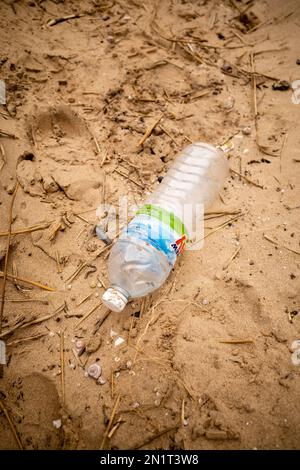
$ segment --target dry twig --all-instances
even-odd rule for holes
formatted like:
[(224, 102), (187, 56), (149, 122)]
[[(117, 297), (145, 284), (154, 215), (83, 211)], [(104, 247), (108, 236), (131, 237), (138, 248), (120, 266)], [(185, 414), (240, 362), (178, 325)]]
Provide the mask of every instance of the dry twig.
[(81, 17), (85, 16), (85, 14), (73, 14), (69, 15), (66, 16), (62, 17), (61, 17), (54, 19), (48, 21), (47, 25), (52, 27), (53, 26), (63, 22), (68, 21), (72, 19), (77, 19)]
[(113, 421), (120, 401), (120, 394), (118, 394), (116, 398), (108, 424), (104, 434), (100, 448), (102, 450), (103, 450), (107, 439), (110, 432), (112, 428)]
[[(35, 232), (33, 231), (43, 230), (47, 228), (51, 225), (53, 221), (49, 222), (47, 222), (40, 224), (35, 225), (30, 227), (26, 227), (17, 229), (11, 231), (11, 236), (25, 233)], [(0, 232), (0, 237), (7, 236), (8, 236), (9, 232), (5, 231), (7, 232)]]
[[(6, 281), (8, 277), (8, 264), (9, 252), (11, 237), (11, 229), (13, 214), (13, 207), (19, 184), (17, 181), (15, 188), (12, 198), (9, 211), (9, 225), (7, 242), (6, 247), (5, 262), (3, 274), (3, 281), (1, 297), (0, 314), (0, 334), (2, 331), (3, 316), (4, 306), (6, 285)], [(1, 377), (1, 373), (0, 371), (0, 375)]]
[(98, 303), (81, 319), (80, 320), (75, 326), (75, 329), (77, 329), (81, 323), (85, 321), (94, 311), (103, 305), (102, 301)]
[(23, 446), (17, 432), (13, 423), (5, 406), (1, 399), (0, 400), (0, 407), (4, 414), (8, 422), (14, 437), (17, 444), (20, 450), (24, 450)]
[(61, 375), (61, 379), (62, 399), (62, 403), (64, 407), (65, 405), (65, 368), (64, 349), (64, 331), (61, 331), (60, 336), (60, 355)]
[(253, 343), (253, 340), (249, 339), (230, 339), (228, 340), (220, 340), (219, 343), (227, 344), (231, 344), (235, 345), (240, 344), (248, 344)]
[(256, 187), (263, 189), (265, 188), (261, 185), (257, 183), (256, 183), (244, 175), (243, 175), (235, 170), (231, 169), (230, 170), (231, 172), (237, 175), (246, 181), (250, 184), (251, 184)]
[(160, 116), (156, 118), (153, 122), (147, 129), (141, 140), (139, 141), (138, 146), (139, 147), (143, 146), (143, 145), (147, 139), (149, 137), (156, 126), (161, 120), (163, 116), (163, 114), (160, 115)]
[(229, 266), (231, 262), (235, 259), (239, 252), (241, 248), (241, 246), (239, 246), (235, 251), (233, 254), (225, 264), (224, 263), (223, 270), (226, 270)]
[[(7, 274), (7, 280), (14, 282), (16, 280), (24, 283), (30, 285), (40, 288), (47, 291), (54, 292), (57, 290), (55, 288), (49, 287), (38, 282), (23, 278), (14, 276), (13, 274)], [(0, 271), (0, 278), (3, 278), (4, 276), (4, 272)]]
[(48, 333), (37, 333), (37, 334), (22, 338), (17, 339), (7, 343), (7, 346), (13, 346), (21, 343), (26, 342), (33, 340), (42, 338), (43, 337), (48, 335)]
[(300, 252), (292, 249), (284, 245), (280, 245), (277, 241), (271, 238), (265, 234), (263, 234), (264, 238), (276, 246), (278, 246), (282, 248), (286, 249), (286, 250), (296, 254), (300, 255)]

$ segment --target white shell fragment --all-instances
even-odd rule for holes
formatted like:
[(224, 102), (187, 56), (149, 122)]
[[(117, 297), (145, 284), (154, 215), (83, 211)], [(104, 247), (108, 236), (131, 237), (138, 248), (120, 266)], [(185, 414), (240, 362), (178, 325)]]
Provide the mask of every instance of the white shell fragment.
[(125, 340), (121, 337), (118, 337), (115, 341), (114, 343), (116, 347), (117, 346), (118, 346), (122, 344), (122, 342), (123, 344)]
[(61, 419), (56, 419), (58, 420), (53, 420), (53, 426), (57, 429), (61, 428), (62, 424)]
[(90, 365), (87, 372), (89, 376), (97, 380), (100, 376), (102, 372), (102, 369), (100, 365), (96, 363)]
[(300, 349), (299, 349), (295, 351), (294, 351), (291, 358), (292, 360), (293, 365), (298, 366), (300, 365)]
[(297, 349), (300, 349), (300, 340), (297, 340), (293, 341), (293, 342), (291, 346), (291, 350), (293, 351)]

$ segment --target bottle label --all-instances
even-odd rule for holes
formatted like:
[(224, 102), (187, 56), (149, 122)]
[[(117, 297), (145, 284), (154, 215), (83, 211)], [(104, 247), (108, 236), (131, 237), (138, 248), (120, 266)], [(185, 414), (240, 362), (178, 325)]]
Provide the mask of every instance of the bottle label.
[(123, 238), (129, 236), (136, 237), (147, 242), (166, 255), (170, 263), (174, 266), (177, 256), (183, 252), (186, 244), (187, 236), (187, 231), (181, 220), (172, 213), (161, 208), (147, 203), (138, 210), (135, 217), (129, 224), (126, 230), (122, 234), (120, 238)]

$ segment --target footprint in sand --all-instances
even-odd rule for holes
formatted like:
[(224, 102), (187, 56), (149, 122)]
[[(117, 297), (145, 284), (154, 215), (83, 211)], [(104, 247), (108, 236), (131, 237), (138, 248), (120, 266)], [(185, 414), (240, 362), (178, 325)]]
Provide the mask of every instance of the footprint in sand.
[(17, 177), (24, 190), (32, 196), (38, 196), (45, 197), (45, 195), (62, 191), (68, 199), (79, 201), (84, 198), (93, 201), (97, 198), (102, 181), (102, 175), (97, 173), (93, 167), (94, 145), (90, 132), (84, 120), (69, 107), (63, 105), (40, 110), (28, 120), (28, 133), (33, 145), (33, 151), (24, 153), (19, 159), (17, 167)]
[[(61, 449), (63, 445), (64, 436), (62, 427), (56, 428), (52, 422), (61, 419), (61, 407), (58, 393), (55, 385), (51, 380), (39, 373), (33, 373), (21, 378), (16, 378), (10, 390), (10, 401), (15, 401), (13, 417), (14, 421), (18, 420), (18, 431), (22, 444), (25, 449)], [(8, 427), (4, 427), (0, 433), (0, 449), (2, 444), (7, 448), (14, 448), (14, 440)]]

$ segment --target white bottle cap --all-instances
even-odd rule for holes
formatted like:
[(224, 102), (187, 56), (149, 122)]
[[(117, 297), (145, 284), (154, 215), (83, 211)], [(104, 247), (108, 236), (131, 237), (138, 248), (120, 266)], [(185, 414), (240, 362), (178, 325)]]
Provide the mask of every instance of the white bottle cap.
[(104, 293), (102, 297), (102, 300), (106, 307), (115, 312), (122, 312), (125, 307), (128, 301), (128, 300), (124, 294), (123, 294), (118, 290), (112, 287), (109, 287)]

